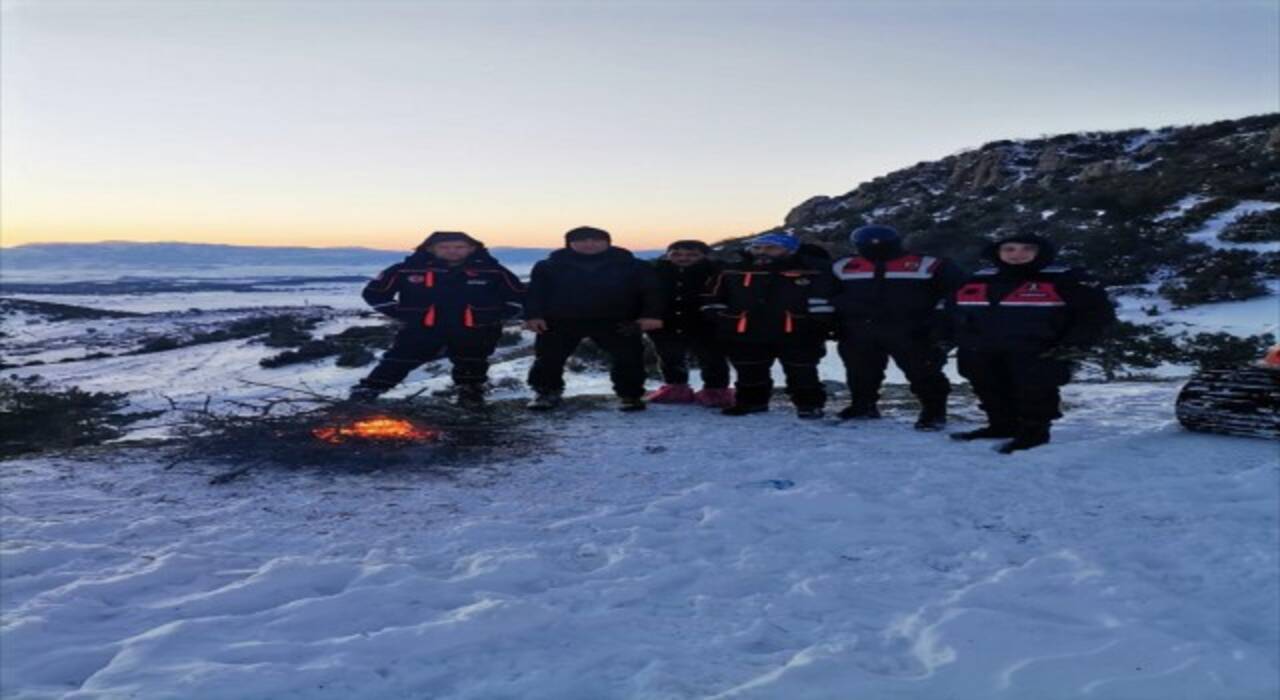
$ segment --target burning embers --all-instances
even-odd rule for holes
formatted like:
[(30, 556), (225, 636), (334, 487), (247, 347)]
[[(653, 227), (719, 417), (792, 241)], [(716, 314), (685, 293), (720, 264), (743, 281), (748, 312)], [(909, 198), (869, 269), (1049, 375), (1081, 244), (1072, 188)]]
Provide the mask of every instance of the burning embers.
[(393, 443), (424, 443), (437, 441), (442, 435), (441, 431), (424, 427), (410, 420), (389, 416), (373, 416), (339, 424), (315, 428), (311, 432), (314, 437), (331, 444), (340, 444), (356, 442), (388, 444)]

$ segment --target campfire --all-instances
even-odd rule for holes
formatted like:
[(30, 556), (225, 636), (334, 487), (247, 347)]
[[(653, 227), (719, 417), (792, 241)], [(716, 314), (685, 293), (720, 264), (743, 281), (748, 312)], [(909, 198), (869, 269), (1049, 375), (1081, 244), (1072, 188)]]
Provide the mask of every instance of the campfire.
[(525, 425), (526, 414), (514, 404), (493, 404), (484, 413), (462, 410), (445, 402), (404, 400), (377, 407), (355, 405), (303, 390), (280, 389), (280, 394), (232, 403), (232, 410), (212, 410), (208, 402), (191, 408), (174, 406), (184, 412), (176, 431), (174, 462), (200, 462), (218, 465), (234, 465), (234, 469), (214, 477), (210, 483), (225, 483), (257, 468), (314, 468), (361, 472), (383, 470), (394, 465), (420, 472), (426, 469), (440, 475), (461, 474), (473, 469), (488, 469), (495, 464), (538, 451), (543, 440)]
[(380, 415), (360, 419), (341, 424), (314, 428), (310, 433), (316, 438), (330, 444), (337, 445), (355, 441), (391, 443), (419, 443), (432, 442), (441, 437), (441, 431), (423, 427), (410, 420), (390, 416)]

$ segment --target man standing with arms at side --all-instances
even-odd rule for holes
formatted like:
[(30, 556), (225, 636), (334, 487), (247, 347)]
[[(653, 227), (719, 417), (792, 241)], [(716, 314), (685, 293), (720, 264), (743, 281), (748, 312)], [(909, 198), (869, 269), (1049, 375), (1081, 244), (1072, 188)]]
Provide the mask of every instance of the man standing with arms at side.
[(989, 423), (985, 427), (951, 435), (955, 439), (965, 441), (995, 438), (1011, 438), (997, 448), (1003, 454), (1033, 448), (1050, 442), (1050, 423), (1061, 415), (1059, 388), (1071, 379), (1072, 358), (1098, 342), (1116, 315), (1104, 289), (1080, 270), (1055, 264), (1056, 249), (1048, 239), (1027, 232), (998, 239), (984, 251), (994, 266), (976, 272), (954, 294), (954, 319), (960, 374), (969, 380)]
[(816, 367), (825, 353), (825, 344), (832, 318), (831, 297), (837, 288), (827, 260), (799, 253), (800, 241), (780, 230), (759, 236), (749, 242), (744, 262), (724, 268), (709, 291), (703, 310), (714, 323), (737, 374), (735, 404), (722, 410), (725, 415), (738, 416), (767, 411), (773, 384), (771, 372), (775, 361), (782, 363), (787, 391), (801, 419), (821, 418), (827, 397)]
[[(648, 333), (657, 353), (664, 384), (646, 399), (651, 403), (698, 403), (707, 407), (724, 408), (732, 404), (733, 391), (728, 388), (730, 377), (728, 361), (710, 323), (704, 317), (701, 310), (707, 288), (721, 267), (708, 257), (711, 251), (707, 244), (698, 240), (677, 240), (669, 245), (665, 257), (653, 263), (662, 285), (666, 308), (662, 329)], [(703, 388), (695, 393), (689, 385), (688, 358), (691, 354), (696, 359), (701, 372)]]
[(634, 257), (628, 250), (611, 246), (610, 233), (594, 227), (578, 227), (565, 233), (566, 246), (535, 265), (532, 269), (525, 309), (525, 328), (536, 333), (535, 358), (527, 379), (536, 396), (527, 406), (532, 410), (549, 410), (559, 405), (564, 388), (564, 365), (583, 339), (590, 338), (610, 357), (610, 375), (622, 411), (642, 411), (645, 375), (642, 333), (662, 328), (663, 303), (660, 286), (652, 266)]
[(922, 407), (914, 427), (928, 431), (939, 430), (945, 425), (950, 384), (943, 372), (947, 351), (940, 344), (948, 329), (944, 303), (964, 279), (961, 270), (946, 259), (905, 251), (899, 233), (889, 226), (873, 225), (860, 227), (849, 237), (857, 254), (834, 262), (833, 271), (842, 288), (834, 300), (839, 326), (839, 352), (845, 366), (852, 402), (838, 414), (841, 419), (871, 419), (880, 417), (877, 402), (890, 356), (905, 376)]
[(490, 356), (494, 353), (504, 320), (519, 316), (525, 291), (517, 277), (494, 259), (481, 242), (462, 232), (438, 231), (431, 234), (409, 257), (383, 271), (363, 289), (363, 298), (372, 308), (404, 324), (377, 367), (351, 391), (351, 399), (372, 400), (400, 383), (414, 369), (443, 355), (449, 357), (459, 405), (472, 408), (482, 406)]

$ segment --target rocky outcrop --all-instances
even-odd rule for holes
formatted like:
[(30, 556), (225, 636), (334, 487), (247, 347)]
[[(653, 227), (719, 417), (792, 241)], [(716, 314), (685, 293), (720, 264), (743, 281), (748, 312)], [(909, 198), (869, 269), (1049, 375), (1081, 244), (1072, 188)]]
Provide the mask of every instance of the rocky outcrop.
[(1098, 161), (1085, 165), (1081, 170), (1079, 177), (1082, 182), (1088, 182), (1114, 176), (1134, 169), (1134, 162), (1127, 158), (1117, 158), (1115, 159)]
[(949, 179), (950, 188), (973, 192), (999, 184), (1004, 176), (1004, 162), (1008, 151), (1006, 147), (967, 153), (958, 157)]
[(1065, 165), (1066, 159), (1056, 146), (1050, 144), (1039, 153), (1035, 170), (1039, 174), (1044, 174), (1056, 172)]
[(800, 225), (818, 218), (820, 214), (825, 212), (833, 202), (832, 197), (820, 195), (809, 198), (791, 210), (784, 219), (784, 225), (788, 227)]

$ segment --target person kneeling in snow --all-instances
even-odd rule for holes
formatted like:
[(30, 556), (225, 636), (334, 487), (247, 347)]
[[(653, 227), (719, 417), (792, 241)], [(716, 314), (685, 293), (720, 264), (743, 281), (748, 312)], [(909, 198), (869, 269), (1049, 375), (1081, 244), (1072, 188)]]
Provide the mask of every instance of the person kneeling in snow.
[(798, 253), (800, 244), (797, 238), (778, 231), (757, 237), (749, 243), (746, 262), (722, 270), (709, 292), (703, 310), (714, 323), (737, 374), (735, 403), (722, 412), (734, 416), (766, 411), (772, 389), (771, 367), (776, 359), (781, 361), (786, 378), (788, 392), (800, 418), (820, 418), (827, 398), (816, 367), (825, 352), (825, 341), (830, 329), (833, 312), (831, 297), (837, 290), (829, 261)]
[(1020, 234), (996, 240), (985, 252), (996, 266), (976, 272), (956, 292), (952, 301), (955, 337), (959, 349), (958, 370), (969, 381), (990, 424), (979, 429), (951, 435), (955, 439), (1013, 438), (997, 448), (1002, 454), (1028, 449), (1050, 442), (1050, 421), (1061, 417), (1059, 387), (1069, 382), (1071, 371), (1070, 357), (1097, 342), (1106, 326), (1114, 320), (1114, 311), (1104, 290), (1077, 270), (1052, 264), (1057, 251), (1049, 240), (1032, 234)]
[[(698, 403), (709, 407), (723, 408), (733, 404), (733, 392), (729, 387), (729, 364), (711, 326), (700, 312), (707, 287), (719, 272), (719, 266), (708, 258), (710, 249), (705, 242), (694, 240), (680, 240), (670, 244), (664, 257), (654, 262), (654, 267), (662, 285), (666, 306), (662, 329), (648, 332), (659, 359), (659, 365), (665, 384), (646, 398), (650, 403)], [(703, 388), (695, 393), (688, 384), (689, 374), (687, 359), (690, 354), (695, 357), (701, 370)]]
[(475, 407), (482, 404), (490, 357), (495, 350), (504, 320), (520, 315), (525, 289), (517, 277), (494, 259), (482, 243), (462, 232), (433, 232), (409, 257), (383, 271), (363, 289), (363, 297), (373, 308), (405, 324), (374, 370), (350, 392), (353, 399), (369, 401), (397, 385), (414, 369), (445, 354), (449, 357), (459, 405)]

